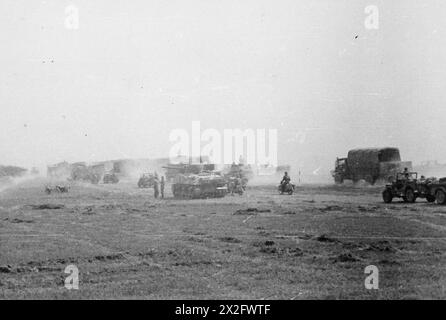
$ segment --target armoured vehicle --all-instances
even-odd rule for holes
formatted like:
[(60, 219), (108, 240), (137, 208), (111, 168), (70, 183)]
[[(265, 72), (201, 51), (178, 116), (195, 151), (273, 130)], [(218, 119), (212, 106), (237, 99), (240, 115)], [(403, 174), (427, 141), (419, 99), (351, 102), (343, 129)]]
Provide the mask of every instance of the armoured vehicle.
[(166, 166), (161, 167), (165, 169), (166, 169), (166, 180), (170, 182), (173, 182), (178, 175), (200, 174), (200, 173), (208, 171), (214, 171), (215, 169), (215, 165), (213, 164), (205, 164), (201, 163), (195, 164), (188, 164), (180, 163), (178, 164), (170, 164)]
[(431, 192), (431, 186), (432, 180), (428, 179), (418, 180), (418, 174), (415, 172), (405, 172), (403, 173), (397, 173), (395, 179), (391, 183), (386, 185), (385, 189), (382, 194), (383, 199), (385, 203), (390, 203), (395, 197), (402, 198), (406, 202), (411, 203), (415, 202), (417, 198), (425, 198), (429, 202), (435, 202), (435, 196)]
[(347, 158), (337, 158), (335, 164), (335, 168), (331, 173), (336, 183), (342, 183), (346, 180), (351, 180), (355, 183), (362, 179), (373, 185), (377, 180), (390, 181), (394, 178), (396, 173), (403, 171), (404, 168), (408, 168), (408, 170), (412, 170), (412, 163), (409, 161), (401, 161), (400, 153), (398, 148), (372, 148), (368, 149), (355, 149), (348, 152)]
[(147, 173), (148, 174), (143, 174), (139, 179), (137, 184), (139, 188), (149, 188), (153, 186), (154, 184), (155, 177), (153, 174)]
[(186, 175), (180, 174), (176, 176), (172, 185), (172, 192), (175, 198), (193, 199), (194, 198), (211, 198), (224, 197), (227, 193), (226, 180), (220, 175), (213, 173), (202, 173), (198, 174), (192, 174)]

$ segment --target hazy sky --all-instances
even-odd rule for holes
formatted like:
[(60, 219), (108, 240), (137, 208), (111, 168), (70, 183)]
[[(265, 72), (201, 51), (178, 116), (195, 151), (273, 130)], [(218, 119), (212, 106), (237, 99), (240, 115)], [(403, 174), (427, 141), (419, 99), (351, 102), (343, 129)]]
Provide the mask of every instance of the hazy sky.
[[(53, 163), (60, 161), (92, 161), (121, 158), (166, 157), (170, 149), (169, 134), (175, 128), (190, 129), (192, 120), (200, 120), (202, 128), (279, 129), (279, 161), (308, 168), (331, 169), (335, 156), (344, 156), (350, 148), (377, 146), (400, 146), (403, 159), (417, 161), (434, 158), (446, 163), (444, 119), (446, 115), (446, 39), (446, 1), (402, 1), (261, 0), (116, 1), (58, 1), (1, 0), (0, 8), (0, 163), (29, 166)], [(379, 10), (379, 30), (367, 30), (364, 25), (366, 5), (376, 5)], [(74, 5), (79, 11), (79, 29), (72, 30), (65, 27), (67, 5)]]

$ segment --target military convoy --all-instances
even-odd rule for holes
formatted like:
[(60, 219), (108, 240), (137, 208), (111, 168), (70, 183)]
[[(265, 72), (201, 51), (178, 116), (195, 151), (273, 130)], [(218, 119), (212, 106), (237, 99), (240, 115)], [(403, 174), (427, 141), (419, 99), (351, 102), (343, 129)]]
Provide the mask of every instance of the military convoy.
[(335, 168), (332, 172), (332, 175), (336, 183), (341, 184), (346, 180), (351, 180), (355, 183), (360, 180), (364, 180), (370, 184), (374, 184), (378, 181), (391, 181), (394, 177), (396, 173), (403, 171), (404, 168), (411, 170), (413, 164), (409, 161), (401, 161), (400, 153), (398, 148), (371, 148), (367, 149), (359, 149), (349, 150), (347, 158), (337, 158), (335, 164)]
[[(418, 173), (410, 171), (413, 164), (409, 161), (401, 161), (399, 150), (395, 148), (374, 148), (372, 149), (359, 149), (349, 150), (347, 158), (337, 158), (332, 175), (336, 183), (343, 183), (345, 179), (357, 182), (362, 179), (372, 184), (380, 180), (387, 182), (382, 197), (385, 203), (390, 203), (397, 197), (408, 203), (412, 203), (420, 198), (440, 204), (446, 204), (446, 178), (424, 178), (418, 179)], [(242, 164), (233, 164), (221, 173), (215, 170), (215, 164), (189, 164), (181, 163), (165, 165), (167, 181), (172, 182), (172, 192), (174, 197), (183, 199), (224, 197), (227, 193), (243, 195), (248, 182), (253, 174), (249, 167)], [(98, 184), (102, 178), (104, 184), (120, 182), (114, 166), (112, 171), (106, 173), (103, 164), (89, 166), (84, 163), (75, 163), (68, 166), (66, 162), (48, 168), (48, 175), (53, 178), (70, 171), (69, 181), (83, 181)], [(139, 188), (154, 187), (155, 175), (146, 173), (140, 176), (137, 184)], [(283, 190), (279, 185), (279, 192), (291, 194), (295, 191), (295, 186), (290, 184), (289, 188)]]

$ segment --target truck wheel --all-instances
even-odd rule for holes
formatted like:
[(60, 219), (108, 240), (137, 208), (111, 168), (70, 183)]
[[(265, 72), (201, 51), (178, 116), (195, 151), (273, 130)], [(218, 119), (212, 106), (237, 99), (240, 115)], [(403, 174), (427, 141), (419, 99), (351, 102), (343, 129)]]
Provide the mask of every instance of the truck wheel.
[(442, 190), (441, 189), (436, 192), (436, 199), (437, 203), (442, 205), (446, 204), (446, 193)]
[(429, 195), (427, 195), (426, 198), (426, 200), (430, 203), (434, 202), (436, 200), (435, 196)]
[(383, 191), (382, 196), (385, 203), (391, 203), (393, 199), (392, 192), (389, 190), (387, 189)]
[(407, 202), (410, 203), (414, 203), (416, 201), (416, 197), (412, 188), (407, 188), (409, 189), (406, 189), (405, 193), (405, 197), (404, 197)]

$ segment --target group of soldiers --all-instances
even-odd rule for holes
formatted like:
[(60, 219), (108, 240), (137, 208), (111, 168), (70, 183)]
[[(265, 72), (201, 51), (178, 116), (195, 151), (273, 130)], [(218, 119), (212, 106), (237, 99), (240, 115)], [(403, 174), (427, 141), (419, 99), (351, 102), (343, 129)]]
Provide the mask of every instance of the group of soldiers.
[(154, 187), (154, 197), (157, 198), (160, 196), (160, 190), (161, 192), (161, 198), (164, 199), (165, 181), (164, 175), (163, 177), (162, 175), (160, 180), (158, 176), (158, 175), (155, 171), (153, 187)]

